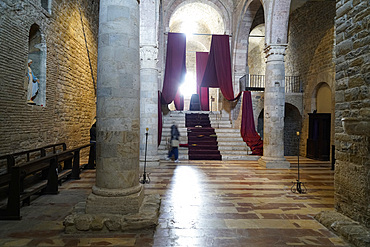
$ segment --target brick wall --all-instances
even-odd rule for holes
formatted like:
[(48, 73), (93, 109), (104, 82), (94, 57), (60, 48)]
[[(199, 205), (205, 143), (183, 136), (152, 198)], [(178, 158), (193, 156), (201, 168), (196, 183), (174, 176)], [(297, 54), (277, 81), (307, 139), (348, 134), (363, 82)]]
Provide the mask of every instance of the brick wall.
[[(336, 91), (335, 134), (336, 159), (335, 176), (335, 204), (336, 210), (365, 225), (370, 228), (370, 213), (369, 209), (370, 201), (370, 144), (369, 140), (370, 132), (369, 127), (370, 111), (369, 94), (370, 72), (369, 57), (370, 59), (370, 38), (369, 34), (370, 12), (369, 1), (351, 0), (342, 1), (337, 1), (336, 9), (337, 8), (335, 21), (336, 31), (336, 57), (335, 61), (336, 65), (336, 80), (335, 87)], [(362, 120), (367, 123), (367, 128), (363, 129), (359, 128), (351, 128), (345, 132), (341, 118), (353, 117), (357, 120)]]
[[(89, 142), (89, 130), (91, 122), (95, 115), (95, 92), (83, 33), (79, 7), (80, 7), (95, 80), (96, 80), (98, 17), (99, 2), (87, 0), (78, 1), (56, 0), (52, 1), (51, 14), (41, 7), (41, 1), (31, 0), (23, 0), (17, 1), (5, 0), (0, 3), (0, 58), (0, 119), (0, 155), (59, 142), (66, 142), (68, 147), (77, 146)], [(33, 24), (37, 24), (47, 48), (46, 61), (45, 106), (31, 106), (26, 104), (25, 72), (28, 53), (28, 45), (30, 28)]]
[[(331, 89), (332, 95), (332, 116), (334, 115), (334, 104), (335, 100), (334, 93), (335, 89), (334, 85), (335, 77), (333, 58), (334, 40), (334, 30), (335, 2), (327, 1), (309, 1), (292, 13), (289, 22), (289, 41), (287, 51), (285, 58), (286, 66), (286, 75), (300, 75), (303, 82), (304, 90), (304, 96), (303, 103), (304, 107), (300, 151), (300, 155), (306, 155), (306, 145), (308, 134), (308, 113), (316, 109), (315, 100), (317, 91), (322, 83), (327, 83)], [(332, 131), (331, 139), (332, 145), (334, 142), (334, 131)], [(334, 121), (332, 117), (332, 129), (334, 129)]]

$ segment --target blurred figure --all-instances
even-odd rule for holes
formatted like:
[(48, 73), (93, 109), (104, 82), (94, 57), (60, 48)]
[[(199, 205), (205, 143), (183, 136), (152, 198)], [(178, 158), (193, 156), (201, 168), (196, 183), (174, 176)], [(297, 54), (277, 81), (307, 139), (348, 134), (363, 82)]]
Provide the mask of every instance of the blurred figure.
[(175, 160), (174, 162), (179, 162), (178, 157), (179, 139), (180, 134), (176, 125), (174, 123), (171, 127), (171, 139), (170, 143), (171, 145), (169, 153), (167, 158), (166, 159), (166, 160), (170, 160), (174, 154)]

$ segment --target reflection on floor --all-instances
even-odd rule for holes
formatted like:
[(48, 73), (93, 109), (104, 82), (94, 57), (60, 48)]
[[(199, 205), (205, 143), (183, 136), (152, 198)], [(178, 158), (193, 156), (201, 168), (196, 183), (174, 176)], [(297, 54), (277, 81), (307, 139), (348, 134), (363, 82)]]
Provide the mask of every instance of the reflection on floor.
[(24, 218), (20, 221), (0, 221), (0, 246), (156, 246), (160, 247), (173, 246), (228, 246), (232, 247), (245, 246), (257, 247), (284, 246), (350, 246), (312, 218), (319, 211), (333, 209), (333, 173), (328, 162), (319, 162), (300, 157), (301, 171), (301, 178), (308, 190), (308, 194), (295, 194), (291, 192), (292, 182), (297, 180), (296, 157), (286, 157), (293, 164), (290, 170), (276, 169), (267, 169), (260, 167), (256, 161), (184, 161), (180, 163), (164, 162), (157, 168), (149, 168), (151, 183), (145, 185), (147, 194), (160, 194), (162, 198), (161, 214), (156, 232), (147, 231), (123, 233), (67, 235), (63, 233), (63, 220), (77, 202), (84, 201), (94, 183), (95, 171), (84, 171), (81, 180), (70, 181), (63, 184), (58, 195), (44, 195), (31, 202), (31, 206), (23, 207), (20, 212)]

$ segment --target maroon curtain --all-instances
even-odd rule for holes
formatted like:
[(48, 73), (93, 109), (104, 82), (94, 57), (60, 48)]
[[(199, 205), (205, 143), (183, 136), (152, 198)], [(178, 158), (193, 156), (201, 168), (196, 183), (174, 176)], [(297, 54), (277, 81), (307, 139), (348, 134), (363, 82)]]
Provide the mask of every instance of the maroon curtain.
[(207, 64), (201, 86), (204, 87), (219, 87), (223, 95), (227, 100), (232, 101), (236, 99), (241, 95), (234, 97), (234, 94), (232, 84), (231, 61), (230, 49), (229, 44), (229, 35), (212, 35), (212, 38), (210, 52)]
[(241, 135), (244, 141), (250, 147), (252, 151), (252, 155), (262, 155), (263, 153), (263, 142), (258, 134), (255, 129), (252, 104), (251, 96), (251, 92), (249, 91), (244, 91), (243, 95), (242, 110), (241, 133)]
[(158, 146), (160, 145), (161, 141), (162, 129), (163, 121), (162, 117), (161, 98), (161, 93), (158, 89)]
[(178, 90), (174, 100), (174, 103), (176, 110), (181, 111), (184, 109), (184, 97), (185, 96), (181, 95), (180, 90)]
[[(162, 91), (162, 96), (161, 100), (162, 104), (170, 104), (174, 100), (179, 88), (180, 84), (183, 83), (186, 73), (186, 35), (182, 33), (168, 33), (167, 48), (165, 71), (164, 80)], [(181, 107), (181, 99), (183, 104), (183, 98), (179, 97), (180, 104), (176, 104)], [(181, 110), (177, 108), (175, 103), (176, 109)]]
[(196, 70), (197, 90), (197, 94), (199, 95), (200, 99), (201, 110), (205, 111), (209, 111), (209, 88), (207, 87), (201, 87), (201, 85), (205, 69), (207, 64), (208, 58), (208, 53), (206, 52), (196, 52)]

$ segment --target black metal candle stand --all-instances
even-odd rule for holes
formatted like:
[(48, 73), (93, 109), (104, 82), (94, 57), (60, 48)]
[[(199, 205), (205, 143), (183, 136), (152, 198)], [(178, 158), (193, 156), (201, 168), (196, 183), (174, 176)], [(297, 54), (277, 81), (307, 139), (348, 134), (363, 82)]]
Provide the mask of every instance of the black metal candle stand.
[[(304, 194), (307, 193), (307, 189), (304, 184), (304, 183), (300, 181), (300, 172), (299, 155), (299, 147), (298, 149), (298, 154), (297, 159), (298, 157), (298, 170), (297, 168), (298, 174), (298, 180), (297, 178), (296, 182), (292, 182), (293, 184), (291, 188), (291, 191), (294, 193)], [(301, 133), (297, 132), (298, 140), (298, 145), (300, 142), (300, 134)]]
[(148, 128), (146, 128), (146, 134), (145, 132), (146, 137), (145, 148), (145, 153), (144, 168), (143, 175), (140, 177), (139, 182), (143, 184), (149, 184), (150, 182), (150, 180), (149, 173), (146, 173), (146, 164), (147, 148), (148, 131)]

